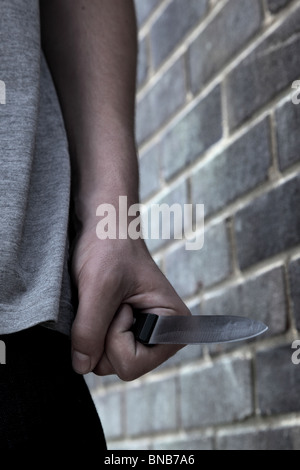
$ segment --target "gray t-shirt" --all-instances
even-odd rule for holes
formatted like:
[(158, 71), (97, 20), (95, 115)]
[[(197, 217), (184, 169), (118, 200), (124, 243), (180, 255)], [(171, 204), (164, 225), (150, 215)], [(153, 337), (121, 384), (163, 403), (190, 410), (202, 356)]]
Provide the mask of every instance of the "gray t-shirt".
[(38, 0), (0, 0), (0, 79), (5, 85), (5, 102), (0, 103), (0, 334), (11, 333), (41, 323), (69, 335), (73, 316), (70, 280), (68, 269), (68, 231), (70, 184), (70, 162), (66, 134), (57, 95), (44, 57), (41, 50), (40, 33), (39, 4)]

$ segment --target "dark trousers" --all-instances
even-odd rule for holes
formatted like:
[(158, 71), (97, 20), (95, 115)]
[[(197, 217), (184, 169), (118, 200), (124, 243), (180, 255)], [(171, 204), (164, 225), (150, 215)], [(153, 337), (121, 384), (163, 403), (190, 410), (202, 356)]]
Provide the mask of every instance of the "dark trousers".
[(0, 450), (32, 450), (47, 449), (53, 451), (73, 452), (76, 456), (84, 455), (90, 451), (106, 450), (106, 443), (101, 424), (89, 391), (84, 378), (73, 371), (71, 364), (71, 348), (69, 338), (62, 334), (42, 327), (38, 326), (16, 333), (0, 336), (0, 340), (4, 341), (6, 346), (6, 364), (0, 364)]

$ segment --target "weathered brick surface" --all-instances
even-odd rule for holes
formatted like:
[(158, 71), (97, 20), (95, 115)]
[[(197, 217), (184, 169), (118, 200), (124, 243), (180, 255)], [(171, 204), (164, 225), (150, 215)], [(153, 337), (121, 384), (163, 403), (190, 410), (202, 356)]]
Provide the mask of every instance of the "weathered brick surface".
[(107, 439), (120, 437), (123, 433), (122, 424), (122, 396), (120, 392), (111, 392), (111, 393), (104, 395), (99, 396), (94, 398), (95, 405), (99, 415), (101, 417), (101, 421), (105, 435)]
[(137, 84), (139, 88), (146, 80), (148, 75), (149, 67), (148, 57), (147, 46), (147, 41), (145, 37), (143, 40), (139, 41), (138, 48), (138, 54), (137, 75)]
[(191, 437), (186, 438), (181, 440), (177, 440), (169, 442), (163, 442), (157, 445), (154, 444), (153, 450), (202, 450), (204, 451), (213, 450), (213, 441), (211, 437), (202, 436), (197, 438)]
[(269, 9), (272, 13), (276, 13), (281, 9), (286, 6), (292, 1), (290, 0), (267, 0), (267, 4)]
[(139, 166), (140, 181), (139, 182), (139, 192), (141, 201), (157, 192), (160, 187), (160, 164), (159, 145), (155, 145), (140, 155)]
[(260, 430), (254, 429), (245, 431), (241, 428), (236, 432), (227, 434), (223, 433), (217, 437), (217, 448), (220, 450), (277, 450), (298, 450), (300, 446), (300, 430), (299, 426), (291, 426), (289, 427), (284, 427), (277, 429), (268, 429)]
[(285, 290), (284, 273), (283, 268), (275, 268), (275, 269), (249, 279), (245, 282), (224, 290), (218, 295), (209, 298), (203, 302), (202, 309), (204, 315), (233, 315), (249, 317), (263, 322), (269, 327), (267, 335), (273, 335), (285, 332), (287, 327), (287, 310)]
[(181, 401), (182, 423), (185, 429), (230, 422), (242, 420), (249, 416), (253, 413), (253, 405), (251, 391), (251, 371), (250, 362), (245, 359), (228, 360), (217, 361), (212, 365), (204, 366), (196, 372), (190, 374), (186, 373), (180, 376), (181, 393)]
[(207, 229), (204, 235), (204, 245), (202, 249), (197, 251), (190, 251), (186, 250), (184, 245), (175, 251), (166, 256), (166, 274), (170, 282), (181, 296), (185, 297), (194, 294), (200, 289), (217, 283), (229, 276), (231, 272), (231, 266), (227, 231), (226, 225), (222, 223)]
[[(258, 0), (230, 0), (224, 7), (218, 16), (217, 15), (199, 35), (192, 44), (189, 51), (189, 60), (191, 83), (191, 90), (195, 93), (225, 65), (243, 46), (258, 30), (261, 25), (263, 15), (262, 14), (261, 2)], [(226, 41), (221, 39), (226, 37)]]
[[(126, 440), (116, 441), (114, 440), (108, 443), (108, 451), (111, 451), (116, 450), (121, 452), (124, 451), (130, 451), (151, 450), (152, 447), (148, 440), (144, 441), (145, 440), (134, 441), (130, 440)], [(122, 456), (122, 454), (119, 455)]]
[(300, 271), (300, 259), (295, 259), (297, 260), (292, 261), (289, 266), (290, 284), (292, 302), (292, 306), (295, 319), (296, 326), (299, 332), (300, 330), (300, 291), (299, 287)]
[(176, 383), (175, 379), (170, 379), (159, 382), (150, 383), (145, 386), (140, 386), (126, 389), (126, 429), (129, 435), (135, 436), (145, 434), (149, 432), (161, 432), (169, 430), (176, 429), (177, 425), (176, 390)]
[(283, 170), (300, 161), (300, 154), (299, 150), (300, 146), (300, 137), (299, 133), (300, 119), (300, 105), (296, 105), (289, 101), (276, 109), (276, 122), (278, 154), (279, 164), (280, 169)]
[(184, 104), (186, 96), (185, 85), (185, 77), (183, 64), (183, 60), (179, 59), (164, 75), (161, 80), (157, 82), (137, 104), (136, 113), (136, 134), (137, 142), (140, 144), (155, 132), (177, 110)]
[(281, 413), (287, 413), (300, 411), (300, 404), (299, 400), (300, 390), (300, 366), (292, 363), (292, 353), (294, 352), (291, 348), (291, 344), (285, 345), (258, 352), (256, 362), (257, 388), (256, 392), (257, 396), (258, 407), (262, 415), (275, 415)]
[(188, 345), (179, 351), (173, 356), (160, 366), (159, 369), (167, 369), (171, 367), (183, 365), (193, 361), (201, 359), (203, 356), (203, 346), (201, 345), (196, 345), (192, 344), (194, 345)]
[(154, 65), (157, 68), (162, 62), (174, 49), (177, 44), (183, 39), (186, 34), (206, 13), (208, 4), (208, 0), (190, 0), (187, 2), (182, 2), (182, 0), (173, 0), (165, 9), (154, 25), (151, 34), (151, 41), (153, 53)]
[(222, 128), (221, 121), (222, 117), (221, 106), (221, 98), (220, 87), (218, 86), (206, 97), (198, 103), (171, 128), (162, 139), (161, 150), (161, 156), (163, 164), (163, 174), (167, 180), (190, 164), (198, 158), (211, 146), (221, 139), (222, 135)]
[[(224, 207), (224, 205), (233, 201), (238, 197), (243, 195), (264, 181), (268, 178), (268, 172), (271, 162), (269, 119), (265, 119), (257, 125), (212, 160), (199, 169), (199, 171), (193, 176), (191, 181), (192, 187), (192, 199), (194, 203), (203, 203), (205, 206), (205, 214), (208, 215)], [(259, 159), (255, 159), (257, 154), (259, 154)]]
[(230, 73), (227, 79), (227, 96), (229, 123), (231, 130), (237, 127), (277, 95), (281, 91), (285, 88), (291, 86), (292, 82), (299, 78), (300, 56), (298, 53), (300, 46), (300, 37), (298, 34), (298, 27), (300, 19), (300, 8), (296, 12), (291, 14), (285, 22), (281, 25), (268, 37)]
[(254, 264), (295, 246), (300, 243), (300, 176), (296, 176), (280, 186), (250, 202), (248, 205), (237, 214), (235, 223), (238, 257), (242, 270)]
[(137, 20), (139, 25), (142, 25), (154, 10), (161, 2), (163, 0), (135, 0), (135, 4)]

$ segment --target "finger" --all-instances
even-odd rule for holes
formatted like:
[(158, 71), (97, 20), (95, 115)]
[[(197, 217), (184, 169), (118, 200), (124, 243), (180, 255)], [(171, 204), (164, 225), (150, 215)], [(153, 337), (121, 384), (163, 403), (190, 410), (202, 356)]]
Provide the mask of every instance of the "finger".
[[(184, 346), (172, 345), (157, 345), (149, 347), (135, 341), (134, 335), (130, 330), (133, 323), (133, 314), (130, 305), (123, 305), (120, 308), (111, 325), (107, 335), (106, 344), (106, 354), (112, 369), (122, 380), (129, 381), (141, 376), (160, 365)], [(93, 372), (99, 375), (105, 375), (109, 369), (107, 362), (101, 360)]]
[(91, 276), (84, 284), (80, 286), (79, 303), (77, 313), (73, 324), (71, 338), (72, 336), (72, 362), (74, 370), (80, 374), (85, 374), (93, 370), (103, 353), (106, 334), (113, 317), (118, 308), (120, 303), (119, 294), (113, 281), (114, 280), (104, 275), (99, 286), (99, 276)]
[(133, 334), (130, 330), (133, 323), (133, 316), (132, 311), (129, 305), (123, 304), (119, 308), (112, 321), (106, 337), (106, 349), (98, 364), (93, 371), (98, 375), (103, 375), (118, 374), (111, 360), (114, 356), (114, 352), (115, 348), (119, 349), (123, 349), (125, 342), (124, 354), (127, 347), (134, 354), (133, 350), (135, 349), (135, 342)]

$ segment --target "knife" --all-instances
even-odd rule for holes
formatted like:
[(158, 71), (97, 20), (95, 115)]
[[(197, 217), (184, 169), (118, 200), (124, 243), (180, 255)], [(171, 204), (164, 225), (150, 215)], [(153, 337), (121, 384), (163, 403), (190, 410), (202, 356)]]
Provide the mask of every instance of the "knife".
[(163, 344), (205, 344), (222, 343), (238, 341), (249, 339), (257, 336), (267, 331), (268, 327), (260, 321), (256, 321), (245, 317), (225, 315), (203, 315), (181, 316), (163, 316), (150, 313), (143, 313), (134, 311), (134, 323), (131, 329), (134, 335), (136, 340), (146, 345)]

